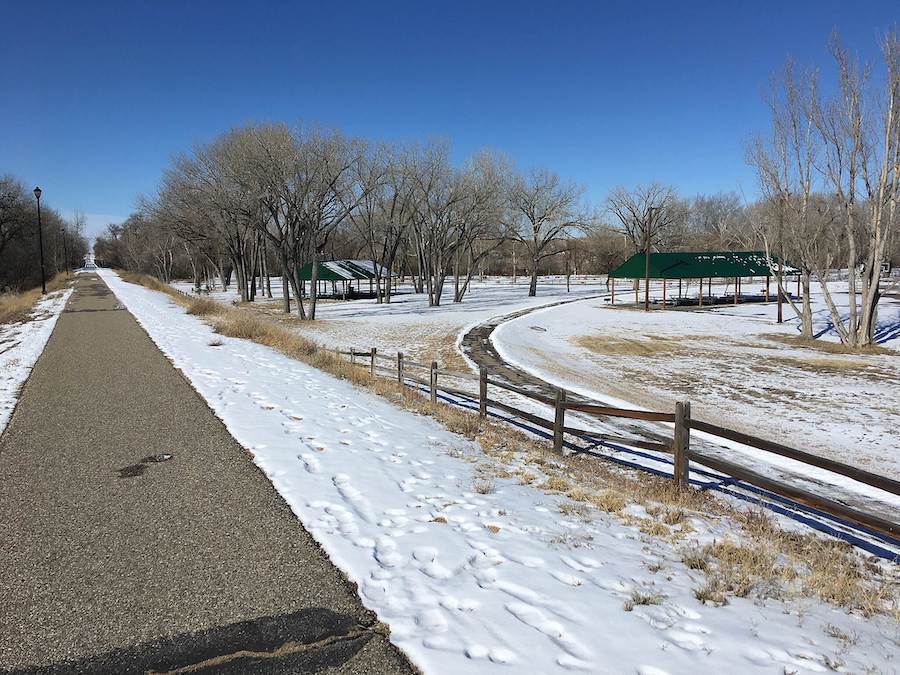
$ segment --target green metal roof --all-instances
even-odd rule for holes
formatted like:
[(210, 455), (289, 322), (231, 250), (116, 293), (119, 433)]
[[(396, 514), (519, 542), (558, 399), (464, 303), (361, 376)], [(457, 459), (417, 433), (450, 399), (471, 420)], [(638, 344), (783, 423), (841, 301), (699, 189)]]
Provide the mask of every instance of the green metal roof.
[[(340, 281), (375, 279), (374, 266), (371, 260), (337, 260), (321, 262), (317, 264), (317, 279), (323, 281)], [(312, 262), (298, 269), (299, 278), (302, 282), (311, 280)], [(391, 275), (385, 267), (382, 271), (382, 276), (386, 277)]]
[[(763, 276), (771, 274), (765, 252), (758, 251), (744, 252), (720, 251), (722, 252), (696, 252), (650, 253), (650, 279), (674, 279), (715, 277), (720, 278)], [(645, 274), (645, 254), (641, 252), (635, 254), (608, 275), (613, 278), (643, 278)], [(784, 274), (796, 274), (799, 270), (785, 263)], [(777, 273), (778, 265), (777, 258), (773, 256), (773, 267)]]

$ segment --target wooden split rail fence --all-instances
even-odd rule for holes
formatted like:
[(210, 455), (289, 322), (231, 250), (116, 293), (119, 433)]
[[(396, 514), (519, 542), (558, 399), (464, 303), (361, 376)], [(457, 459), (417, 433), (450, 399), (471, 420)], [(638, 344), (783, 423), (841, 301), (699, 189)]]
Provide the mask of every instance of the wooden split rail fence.
[[(674, 461), (674, 482), (680, 488), (689, 487), (690, 461), (763, 489), (895, 537), (900, 536), (900, 524), (875, 513), (852, 507), (838, 501), (768, 477), (739, 464), (691, 449), (691, 430), (731, 441), (852, 479), (895, 495), (900, 495), (900, 481), (768, 440), (692, 418), (690, 402), (678, 402), (673, 413), (617, 408), (594, 403), (568, 400), (566, 391), (558, 388), (553, 398), (493, 378), (487, 369), (481, 368), (478, 375), (439, 368), (436, 360), (427, 365), (406, 358), (401, 351), (394, 356), (383, 355), (374, 347), (368, 350), (335, 350), (338, 354), (349, 357), (351, 362), (367, 366), (372, 376), (385, 375), (396, 379), (400, 385), (412, 382), (427, 388), (432, 403), (438, 402), (438, 390), (475, 400), (474, 392), (447, 385), (440, 378), (477, 382), (479, 414), (484, 419), (490, 406), (551, 432), (555, 451), (562, 452), (565, 433), (578, 438), (622, 445), (671, 454)], [(638, 439), (575, 428), (566, 425), (566, 414), (570, 411), (598, 418), (620, 418), (671, 424), (671, 442)], [(489, 386), (505, 390), (553, 408), (554, 418), (549, 420), (489, 396)], [(416, 371), (427, 371), (427, 378), (414, 375)]]

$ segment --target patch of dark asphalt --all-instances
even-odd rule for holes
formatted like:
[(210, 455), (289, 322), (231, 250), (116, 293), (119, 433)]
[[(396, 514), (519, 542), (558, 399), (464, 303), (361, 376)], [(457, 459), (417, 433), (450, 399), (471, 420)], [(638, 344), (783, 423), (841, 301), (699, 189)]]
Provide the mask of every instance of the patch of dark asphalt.
[(343, 665), (357, 654), (368, 641), (378, 634), (369, 626), (361, 625), (351, 616), (316, 606), (284, 615), (262, 617), (204, 630), (165, 637), (76, 660), (66, 661), (38, 667), (0, 671), (12, 675), (60, 675), (74, 673), (81, 675), (111, 673), (124, 675), (148, 673), (306, 673)]

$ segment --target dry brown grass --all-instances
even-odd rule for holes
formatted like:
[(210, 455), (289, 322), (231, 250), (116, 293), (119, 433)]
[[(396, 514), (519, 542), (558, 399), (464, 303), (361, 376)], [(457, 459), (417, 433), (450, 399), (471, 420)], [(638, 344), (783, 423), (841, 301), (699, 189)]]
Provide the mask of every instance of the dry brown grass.
[[(683, 563), (703, 573), (706, 581), (694, 591), (699, 601), (725, 603), (729, 596), (811, 597), (868, 614), (883, 612), (900, 619), (900, 592), (896, 574), (886, 572), (879, 565), (871, 563), (848, 544), (814, 535), (783, 531), (762, 510), (738, 510), (706, 491), (676, 489), (672, 480), (577, 456), (559, 456), (552, 452), (552, 443), (537, 439), (492, 419), (481, 420), (476, 413), (440, 403), (433, 404), (416, 390), (400, 386), (395, 380), (371, 375), (367, 367), (353, 364), (292, 331), (289, 326), (241, 308), (211, 307), (203, 300), (191, 299), (150, 277), (140, 277), (138, 283), (167, 293), (177, 302), (204, 317), (220, 334), (254, 340), (386, 398), (407, 410), (434, 418), (451, 431), (477, 442), (485, 455), (508, 467), (514, 459), (521, 464), (507, 471), (492, 467), (492, 477), (514, 477), (554, 494), (567, 493), (578, 505), (591, 504), (614, 515), (630, 504), (642, 504), (654, 520), (634, 521), (644, 533), (671, 540), (691, 531), (686, 520), (690, 515), (708, 520), (727, 519), (738, 526), (742, 543), (717, 542), (683, 552)], [(590, 545), (590, 536), (574, 539), (567, 535), (554, 542), (570, 546)], [(123, 275), (127, 281), (135, 281), (134, 275)]]
[(809, 340), (785, 334), (762, 334), (762, 338), (794, 347), (807, 349), (830, 354), (851, 354), (855, 355), (864, 354), (887, 355), (897, 355), (896, 350), (886, 348), (873, 345), (863, 348), (851, 348), (840, 343), (821, 340)]
[(199, 316), (208, 316), (224, 312), (224, 307), (219, 303), (209, 298), (197, 298), (190, 301), (187, 307), (187, 313)]
[[(40, 287), (26, 291), (0, 294), (0, 324), (27, 321), (31, 319), (31, 310), (41, 297)], [(46, 283), (48, 293), (67, 287), (73, 278), (61, 273), (56, 275)]]
[(706, 581), (695, 590), (695, 596), (702, 602), (725, 605), (729, 596), (768, 598), (812, 597), (839, 606), (858, 611), (866, 616), (878, 613), (886, 613), (900, 619), (897, 577), (859, 555), (849, 544), (808, 534), (788, 532), (778, 527), (767, 514), (758, 510), (749, 510), (737, 515), (745, 540), (739, 543), (732, 541), (716, 541), (700, 548), (690, 548), (682, 552), (682, 561), (690, 568), (702, 571)]
[(606, 356), (641, 356), (645, 357), (660, 356), (671, 356), (684, 353), (690, 350), (680, 341), (705, 337), (688, 335), (677, 338), (649, 335), (644, 336), (640, 339), (634, 339), (606, 336), (593, 336), (587, 335), (572, 338), (572, 342), (576, 345), (598, 354)]
[(622, 494), (610, 489), (607, 489), (593, 495), (588, 500), (602, 510), (610, 513), (618, 512), (625, 508), (626, 502)]
[(624, 603), (623, 610), (631, 612), (635, 606), (644, 605), (658, 605), (665, 599), (663, 595), (657, 592), (636, 589), (632, 591), (630, 598)]

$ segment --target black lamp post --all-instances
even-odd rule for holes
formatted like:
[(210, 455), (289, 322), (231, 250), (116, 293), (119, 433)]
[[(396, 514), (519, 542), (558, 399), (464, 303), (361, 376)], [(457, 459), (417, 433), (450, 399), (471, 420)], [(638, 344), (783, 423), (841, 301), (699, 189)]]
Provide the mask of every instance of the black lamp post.
[(40, 200), (42, 192), (41, 187), (35, 187), (33, 191), (37, 201), (38, 229), (39, 251), (40, 261), (42, 294), (46, 294), (45, 268), (44, 261), (42, 235), (41, 213), (40, 206)]

